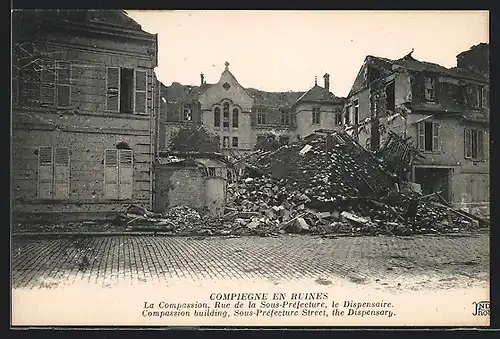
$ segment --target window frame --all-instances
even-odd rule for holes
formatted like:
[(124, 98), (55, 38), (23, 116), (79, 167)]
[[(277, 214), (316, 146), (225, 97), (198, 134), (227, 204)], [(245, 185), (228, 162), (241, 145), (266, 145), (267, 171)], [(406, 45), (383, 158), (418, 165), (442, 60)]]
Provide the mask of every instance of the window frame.
[(312, 110), (312, 124), (321, 124), (321, 108), (319, 107), (313, 107)]
[[(424, 100), (428, 102), (435, 103), (437, 100), (437, 77), (433, 75), (425, 75), (424, 78)], [(431, 98), (428, 95), (428, 90), (431, 89), (433, 94)], [(430, 82), (428, 83), (433, 84), (433, 87), (428, 87), (427, 79)]]

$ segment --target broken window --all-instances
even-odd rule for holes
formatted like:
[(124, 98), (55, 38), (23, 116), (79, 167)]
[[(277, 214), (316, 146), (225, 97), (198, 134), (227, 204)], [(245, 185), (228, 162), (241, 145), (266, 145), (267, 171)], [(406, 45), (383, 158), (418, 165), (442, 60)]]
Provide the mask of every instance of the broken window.
[(232, 140), (232, 147), (234, 148), (238, 148), (238, 137), (233, 137)]
[(281, 115), (281, 124), (284, 125), (289, 125), (290, 123), (290, 116), (289, 112), (284, 109), (280, 109)]
[(472, 84), (468, 84), (470, 85), (467, 85), (467, 95), (469, 103), (469, 107), (474, 108), (481, 108), (482, 106), (482, 90), (481, 86), (476, 85)]
[(192, 121), (192, 105), (188, 103), (185, 103), (183, 106), (183, 120), (186, 121)]
[(104, 156), (104, 198), (117, 200), (132, 199), (133, 193), (133, 150), (129, 149), (106, 149)]
[(425, 121), (417, 123), (418, 137), (418, 146), (420, 150), (425, 151), (439, 151), (439, 124), (435, 122), (429, 122)]
[(484, 135), (482, 130), (474, 129), (469, 129), (465, 128), (464, 142), (465, 158), (468, 159), (478, 160), (482, 160), (484, 156)]
[(229, 148), (229, 138), (228, 136), (224, 136), (223, 139), (223, 148)]
[(234, 108), (232, 112), (233, 112), (232, 119), (232, 127), (234, 128), (238, 128), (239, 126), (239, 112), (237, 108)]
[(424, 77), (424, 89), (425, 99), (428, 101), (434, 102), (436, 99), (436, 78), (427, 76), (428, 77)]
[(220, 127), (221, 116), (220, 108), (218, 107), (217, 106), (214, 110), (214, 127)]
[(359, 122), (359, 101), (357, 100), (355, 100), (353, 104), (354, 104), (353, 121), (353, 122), (356, 126)]
[(261, 108), (258, 108), (257, 111), (257, 124), (262, 125), (266, 124), (266, 115), (265, 111)]
[(342, 113), (335, 113), (335, 125), (342, 125)]
[(315, 124), (320, 124), (321, 118), (321, 112), (319, 107), (314, 107), (312, 111), (312, 123)]
[(387, 85), (385, 90), (386, 98), (386, 106), (387, 110), (394, 112), (395, 110), (395, 82), (393, 81)]
[(38, 188), (37, 192), (40, 199), (49, 200), (49, 199), (64, 200), (69, 199), (70, 191), (70, 153), (68, 148), (64, 147), (58, 147), (54, 148), (50, 146), (42, 146), (38, 148)]
[(279, 139), (280, 145), (288, 145), (289, 143), (289, 136), (280, 136)]
[(351, 111), (352, 107), (350, 106), (349, 105), (346, 109), (345, 114), (345, 124), (348, 125), (351, 123), (350, 114), (351, 116)]
[(108, 111), (124, 113), (134, 113), (145, 114), (147, 111), (147, 70), (137, 70), (125, 68), (113, 67), (107, 67), (106, 89), (107, 93), (106, 107)]

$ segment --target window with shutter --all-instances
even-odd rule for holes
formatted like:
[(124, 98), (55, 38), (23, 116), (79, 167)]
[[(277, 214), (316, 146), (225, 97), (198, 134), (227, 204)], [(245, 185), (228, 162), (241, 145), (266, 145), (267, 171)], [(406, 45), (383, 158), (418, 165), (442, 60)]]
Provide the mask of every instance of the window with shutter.
[(472, 156), (472, 145), (471, 130), (467, 129), (465, 129), (464, 132), (464, 152), (465, 158), (471, 158)]
[(54, 170), (54, 198), (56, 199), (65, 200), (69, 199), (70, 193), (70, 153), (68, 148), (64, 147), (59, 147), (55, 149)]
[(147, 70), (135, 70), (135, 75), (134, 82), (135, 86), (134, 107), (134, 112), (138, 114), (144, 114), (148, 111), (146, 109), (147, 97)]
[(49, 146), (40, 146), (38, 149), (38, 195), (39, 199), (52, 199), (53, 195), (53, 148)]
[(118, 112), (120, 108), (119, 106), (120, 98), (120, 69), (116, 67), (107, 67), (106, 90), (106, 109), (109, 111)]
[(105, 149), (104, 168), (104, 199), (118, 199), (118, 149)]
[(58, 62), (57, 65), (57, 91), (56, 89), (57, 105), (59, 107), (65, 107), (70, 106), (71, 88), (71, 67), (70, 63), (64, 62)]
[(483, 107), (488, 108), (489, 106), (489, 88), (486, 86), (484, 86), (482, 90), (483, 94), (482, 92)]
[(119, 150), (119, 199), (131, 199), (133, 195), (133, 150)]
[(417, 136), (418, 140), (417, 141), (419, 150), (425, 150), (425, 127), (424, 122), (419, 122), (417, 125)]
[(479, 160), (483, 160), (484, 158), (484, 139), (483, 141), (484, 136), (484, 132), (480, 130), (478, 130), (477, 133), (477, 159)]
[(439, 151), (440, 147), (439, 138), (439, 124), (434, 122), (433, 124), (432, 122), (432, 151)]
[(55, 88), (56, 76), (55, 65), (54, 61), (48, 60), (43, 60), (40, 64), (41, 69), (40, 72), (40, 103), (42, 104), (55, 105)]

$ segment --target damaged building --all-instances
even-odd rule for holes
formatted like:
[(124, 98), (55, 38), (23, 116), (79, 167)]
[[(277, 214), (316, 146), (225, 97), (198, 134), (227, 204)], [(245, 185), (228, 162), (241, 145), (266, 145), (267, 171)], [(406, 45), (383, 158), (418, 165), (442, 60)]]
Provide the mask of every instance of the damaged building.
[(252, 151), (257, 143), (271, 133), (281, 145), (296, 141), (298, 138), (307, 136), (318, 129), (340, 130), (342, 123), (342, 109), (345, 101), (330, 92), (330, 74), (324, 74), (324, 85), (320, 86), (316, 81), (314, 86), (306, 92), (269, 92), (243, 87), (229, 69), (229, 63), (226, 62), (225, 67), (218, 82), (210, 84), (206, 82), (202, 73), (199, 86), (186, 86), (175, 82), (169, 87), (162, 85), (161, 97), (161, 114), (159, 128), (159, 149), (167, 149), (172, 135), (183, 126), (195, 124), (204, 125), (209, 132), (218, 135), (221, 151), (237, 158)]
[(122, 207), (133, 203), (152, 208), (155, 115), (159, 99), (159, 88), (154, 71), (157, 64), (157, 36), (146, 32), (123, 11), (81, 10), (52, 10), (48, 11), (13, 11), (12, 104), (12, 206), (15, 219), (36, 216), (63, 216), (72, 218), (104, 215), (120, 211)]
[(411, 170), (407, 179), (420, 184), (424, 193), (439, 192), (454, 207), (489, 215), (489, 56), (487, 44), (479, 44), (457, 56), (457, 67), (447, 68), (437, 64), (416, 60), (411, 53), (397, 60), (371, 56), (367, 56), (353, 84), (346, 101), (344, 121), (347, 126), (346, 130), (366, 148), (375, 151), (383, 147), (391, 132), (406, 138), (410, 138), (424, 156), (412, 163)]

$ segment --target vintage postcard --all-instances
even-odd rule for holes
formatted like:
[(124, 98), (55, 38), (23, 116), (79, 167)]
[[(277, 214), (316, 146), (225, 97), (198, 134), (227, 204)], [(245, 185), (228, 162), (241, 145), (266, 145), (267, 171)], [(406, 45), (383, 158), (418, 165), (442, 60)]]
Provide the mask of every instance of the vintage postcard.
[(12, 14), (12, 107), (11, 230), (12, 326), (305, 326), (490, 326), (489, 115), (489, 12), (480, 11), (248, 11), (14, 10)]

